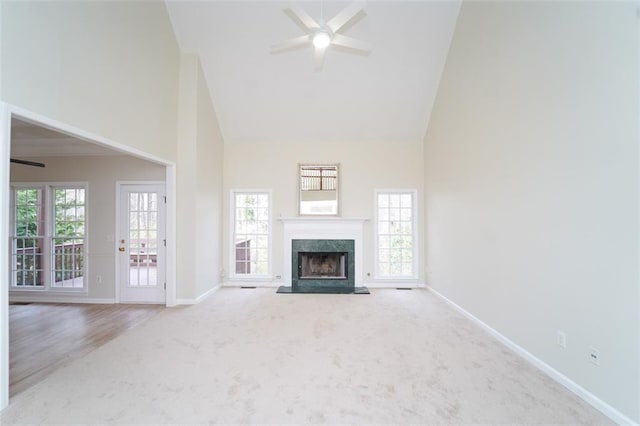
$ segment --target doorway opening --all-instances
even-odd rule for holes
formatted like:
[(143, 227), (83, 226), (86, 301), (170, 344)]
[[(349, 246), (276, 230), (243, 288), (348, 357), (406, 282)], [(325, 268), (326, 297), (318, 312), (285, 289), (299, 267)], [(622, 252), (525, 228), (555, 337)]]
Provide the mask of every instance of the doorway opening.
[[(63, 228), (70, 234), (55, 236), (53, 222), (42, 225), (43, 236), (36, 235), (28, 256), (25, 244), (31, 235), (20, 235), (24, 260), (38, 260), (32, 267), (48, 273), (49, 277), (62, 277), (43, 291), (18, 291), (6, 279), (0, 281), (0, 410), (9, 403), (9, 303), (22, 304), (38, 302), (109, 303), (119, 303), (116, 273), (116, 243), (115, 228), (108, 232), (99, 222), (106, 221), (115, 224), (115, 208), (99, 208), (100, 202), (105, 200), (105, 193), (111, 192), (111, 203), (115, 206), (116, 193), (115, 176), (122, 179), (121, 170), (127, 168), (145, 174), (142, 178), (162, 183), (166, 187), (167, 205), (163, 231), (169, 242), (162, 256), (166, 265), (162, 284), (164, 297), (155, 300), (168, 306), (176, 305), (175, 282), (175, 210), (174, 203), (175, 175), (173, 163), (59, 122), (4, 103), (0, 103), (0, 161), (3, 165), (0, 179), (5, 183), (0, 186), (0, 203), (6, 207), (0, 212), (0, 238), (9, 242), (12, 227), (16, 228), (15, 213), (10, 206), (12, 182), (20, 181), (35, 182), (46, 187), (43, 191), (50, 191), (48, 203), (61, 193), (56, 193), (56, 183), (82, 182), (87, 184), (81, 197), (77, 194), (74, 202), (61, 208), (59, 222), (71, 226)], [(11, 253), (7, 244), (2, 244), (0, 250), (0, 276), (8, 278), (12, 275)], [(114, 183), (92, 182), (93, 177), (85, 178), (81, 175), (89, 171), (103, 178), (111, 175)], [(35, 276), (24, 261), (19, 268), (13, 268), (14, 273), (20, 269), (22, 278)], [(86, 235), (76, 238), (77, 229), (70, 229), (78, 223), (85, 227)], [(38, 243), (58, 242), (64, 250)], [(73, 238), (74, 250), (66, 250), (65, 242)], [(46, 167), (35, 167), (27, 163), (41, 163)], [(13, 178), (14, 170), (19, 170), (20, 177)], [(66, 220), (66, 212), (71, 216), (75, 220)], [(71, 286), (54, 284), (65, 283), (73, 281)], [(10, 158), (21, 160), (10, 164)], [(129, 178), (140, 180), (140, 175)], [(86, 205), (78, 202), (85, 199)], [(22, 279), (22, 285), (29, 280)]]

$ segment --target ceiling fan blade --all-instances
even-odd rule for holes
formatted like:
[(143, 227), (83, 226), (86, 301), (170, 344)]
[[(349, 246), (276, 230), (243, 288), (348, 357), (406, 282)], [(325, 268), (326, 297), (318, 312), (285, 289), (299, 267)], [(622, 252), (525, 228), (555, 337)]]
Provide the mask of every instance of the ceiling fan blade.
[(324, 63), (324, 58), (327, 48), (328, 47), (318, 47), (314, 46), (315, 50), (314, 49), (315, 70), (318, 71), (322, 70)]
[(297, 19), (301, 23), (309, 30), (320, 28), (320, 25), (304, 10), (297, 6), (293, 5), (286, 9), (285, 10), (291, 17)]
[(365, 5), (365, 1), (355, 1), (337, 14), (327, 23), (327, 26), (335, 33), (354, 17), (363, 9)]
[(10, 161), (12, 163), (20, 164), (25, 165), (44, 168), (45, 166), (45, 164), (43, 163), (30, 161), (24, 160), (15, 159), (11, 158)]
[(360, 51), (368, 53), (371, 51), (371, 46), (369, 43), (353, 38), (345, 36), (341, 34), (334, 34), (333, 38), (331, 43), (335, 45)]
[(308, 44), (310, 41), (310, 35), (305, 35), (303, 36), (297, 37), (290, 39), (284, 41), (273, 45), (270, 47), (271, 53), (275, 53), (290, 49)]

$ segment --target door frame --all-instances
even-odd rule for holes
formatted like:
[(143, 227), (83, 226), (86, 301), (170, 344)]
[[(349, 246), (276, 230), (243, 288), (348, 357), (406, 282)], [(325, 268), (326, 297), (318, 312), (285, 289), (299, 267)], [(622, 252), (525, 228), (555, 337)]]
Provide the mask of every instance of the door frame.
[[(115, 204), (116, 226), (115, 225), (114, 252), (116, 257), (115, 266), (115, 299), (116, 303), (121, 303), (121, 278), (120, 274), (121, 262), (119, 261), (118, 250), (119, 245), (118, 243), (121, 233), (121, 196), (121, 191), (124, 186), (131, 185), (161, 185), (165, 187), (165, 193), (167, 193), (167, 185), (165, 181), (141, 181), (137, 180), (133, 181), (122, 181), (118, 180), (116, 183), (116, 200)], [(165, 248), (165, 254), (164, 259), (165, 275), (167, 282), (167, 287), (165, 293), (165, 304), (167, 304), (169, 297), (168, 290), (169, 292), (168, 275), (168, 265), (167, 258), (168, 242)], [(165, 225), (164, 236), (168, 241), (168, 222), (167, 218), (168, 206), (168, 196), (167, 198), (167, 204), (165, 204)]]
[[(10, 195), (10, 168), (11, 122), (13, 117), (67, 134), (86, 141), (107, 147), (138, 158), (156, 163), (165, 167), (167, 203), (166, 208), (166, 236), (167, 240), (166, 255), (166, 280), (167, 284), (166, 299), (166, 307), (177, 306), (176, 271), (176, 178), (175, 163), (146, 152), (92, 133), (5, 102), (0, 102), (0, 166), (0, 201), (0, 205), (8, 206)], [(9, 307), (9, 264), (7, 260), (9, 256), (8, 244), (0, 243), (0, 279), (0, 300), (0, 411), (9, 404), (9, 323), (8, 319)], [(0, 209), (0, 242), (8, 241), (9, 235), (9, 209)]]

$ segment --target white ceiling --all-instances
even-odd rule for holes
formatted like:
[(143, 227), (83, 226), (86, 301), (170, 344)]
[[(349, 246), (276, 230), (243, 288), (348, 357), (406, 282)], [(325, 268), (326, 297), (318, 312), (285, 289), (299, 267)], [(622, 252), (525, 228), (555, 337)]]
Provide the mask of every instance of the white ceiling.
[(95, 144), (82, 140), (66, 134), (14, 118), (11, 123), (11, 157), (19, 159), (31, 157), (70, 156), (92, 156), (115, 155), (123, 155), (120, 152)]
[[(167, 7), (181, 50), (199, 54), (224, 139), (226, 143), (256, 142), (372, 142), (415, 143), (423, 138), (459, 10), (460, 1), (368, 1), (365, 14), (351, 22), (340, 33), (372, 43), (373, 49), (369, 55), (355, 54), (330, 45), (322, 71), (315, 71), (311, 46), (271, 55), (269, 48), (272, 44), (304, 34), (302, 29), (282, 10), (291, 3), (271, 1), (254, 2), (188, 1), (168, 1)], [(350, 3), (346, 2), (325, 1), (323, 5), (325, 21), (329, 19)], [(298, 2), (317, 21), (320, 17), (321, 2)]]

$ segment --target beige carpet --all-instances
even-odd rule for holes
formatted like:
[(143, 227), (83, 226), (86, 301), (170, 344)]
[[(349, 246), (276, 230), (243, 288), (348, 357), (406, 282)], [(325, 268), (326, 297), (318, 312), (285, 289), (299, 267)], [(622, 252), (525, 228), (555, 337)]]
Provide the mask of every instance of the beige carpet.
[(305, 295), (275, 294), (275, 289), (222, 289), (198, 306), (167, 310), (48, 377), (44, 381), (12, 399), (10, 406), (1, 415), (2, 424), (27, 423), (175, 423), (253, 423), (301, 424), (305, 423), (540, 424), (612, 424), (608, 419), (500, 344), (427, 291), (373, 290), (371, 295)]

